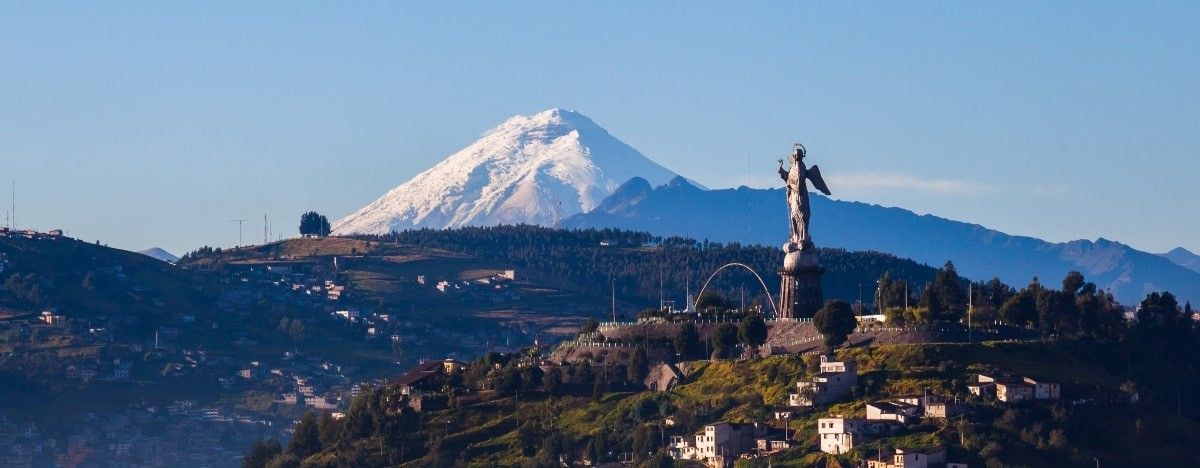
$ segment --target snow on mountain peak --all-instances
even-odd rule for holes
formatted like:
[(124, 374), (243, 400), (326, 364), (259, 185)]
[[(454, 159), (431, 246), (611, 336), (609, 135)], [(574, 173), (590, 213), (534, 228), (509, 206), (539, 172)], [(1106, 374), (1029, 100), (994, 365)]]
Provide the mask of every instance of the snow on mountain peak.
[(517, 115), (509, 118), (476, 141), (356, 212), (334, 223), (333, 234), (340, 235), (358, 233), (381, 234), (396, 230), (427, 227), (434, 228), (521, 223), (551, 225), (569, 216), (592, 209), (623, 183), (637, 175), (656, 185), (664, 183), (676, 175), (614, 137), (582, 113), (558, 108), (552, 108), (530, 116)]

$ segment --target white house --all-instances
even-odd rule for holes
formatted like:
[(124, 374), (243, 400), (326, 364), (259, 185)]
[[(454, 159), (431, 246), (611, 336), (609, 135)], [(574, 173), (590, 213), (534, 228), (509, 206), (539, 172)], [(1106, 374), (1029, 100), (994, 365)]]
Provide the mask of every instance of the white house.
[(855, 360), (839, 361), (829, 360), (827, 356), (821, 355), (820, 371), (809, 381), (796, 383), (797, 392), (789, 394), (789, 406), (796, 407), (822, 405), (836, 400), (849, 392), (850, 388), (857, 384), (857, 365)]
[(1033, 392), (1034, 398), (1039, 400), (1054, 399), (1060, 399), (1060, 386), (1058, 383), (1035, 379), (1030, 377), (1024, 377), (1023, 381), (1028, 384), (1032, 385), (1034, 389)]
[(866, 433), (864, 421), (859, 419), (838, 417), (830, 417), (818, 419), (818, 435), (821, 452), (833, 454), (844, 454), (855, 446), (856, 439)]
[(927, 468), (932, 465), (936, 466), (940, 466), (946, 463), (946, 449), (944, 447), (931, 450), (927, 450), (895, 449), (894, 454), (890, 458), (886, 457), (877, 459), (871, 459), (867, 461), (867, 468)]
[(756, 425), (748, 424), (738, 424), (723, 422), (718, 422), (704, 426), (703, 431), (691, 437), (683, 436), (676, 436), (672, 437), (670, 450), (674, 459), (700, 461), (709, 466), (717, 467), (732, 466), (739, 455), (755, 448), (756, 438), (762, 435), (763, 429)]
[(879, 401), (866, 404), (866, 420), (895, 421), (904, 424), (916, 421), (919, 415), (921, 408), (916, 405), (900, 401)]

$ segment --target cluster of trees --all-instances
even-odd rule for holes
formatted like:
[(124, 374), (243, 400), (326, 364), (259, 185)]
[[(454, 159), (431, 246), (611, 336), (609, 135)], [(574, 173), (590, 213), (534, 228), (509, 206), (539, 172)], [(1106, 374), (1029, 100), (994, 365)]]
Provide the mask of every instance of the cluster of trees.
[(678, 328), (672, 340), (672, 344), (677, 355), (683, 359), (690, 359), (702, 355), (705, 348), (711, 348), (711, 354), (704, 357), (719, 358), (727, 357), (736, 346), (740, 345), (749, 349), (753, 349), (763, 345), (766, 341), (768, 334), (768, 329), (765, 321), (761, 315), (755, 314), (749, 314), (736, 325), (729, 323), (725, 323), (712, 328), (702, 344), (700, 332), (692, 322), (685, 322)]
[[(696, 292), (707, 277), (720, 266), (733, 262), (745, 263), (759, 273), (770, 289), (778, 285), (782, 256), (777, 247), (706, 242), (676, 237), (660, 238), (641, 232), (610, 229), (560, 230), (520, 224), (516, 226), (470, 227), (451, 230), (413, 230), (377, 236), (354, 236), (362, 240), (420, 245), (467, 253), (479, 257), (509, 262), (571, 281), (589, 293), (607, 296), (614, 280), (617, 296), (646, 307), (656, 305), (661, 294), (669, 298), (684, 298), (688, 289)], [(829, 297), (856, 298), (861, 285), (872, 284), (885, 271), (914, 283), (934, 280), (936, 270), (906, 259), (875, 252), (849, 252), (839, 249), (822, 249), (820, 253), (824, 269), (823, 288)], [(714, 279), (708, 288), (726, 297), (738, 297), (744, 290), (746, 303), (767, 304), (756, 277), (743, 269), (728, 269)]]
[(1090, 335), (1099, 338), (1115, 338), (1123, 326), (1123, 309), (1110, 292), (1100, 290), (1095, 284), (1087, 281), (1081, 273), (1072, 271), (1064, 277), (1060, 288), (1043, 286), (1036, 277), (1025, 288), (1018, 290), (1007, 285), (997, 278), (984, 282), (969, 283), (958, 275), (952, 263), (948, 263), (938, 270), (933, 281), (917, 288), (886, 273), (878, 281), (878, 301), (890, 324), (924, 324), (941, 321), (966, 322), (969, 307), (972, 324), (1002, 323), (1039, 330), (1044, 333), (1065, 336)]
[(285, 447), (274, 440), (265, 440), (254, 444), (243, 458), (242, 466), (246, 468), (297, 467), (307, 458), (327, 450), (333, 452), (334, 464), (341, 466), (363, 466), (372, 454), (355, 442), (367, 439), (377, 439), (380, 448), (387, 448), (387, 459), (375, 460), (375, 464), (395, 464), (405, 457), (409, 459), (422, 456), (429, 451), (427, 434), (423, 434), (421, 416), (408, 406), (408, 398), (396, 389), (384, 387), (373, 389), (354, 399), (342, 419), (334, 419), (329, 412), (318, 416), (311, 412), (305, 413), (293, 428), (293, 436)]
[(292, 339), (294, 341), (302, 341), (307, 337), (304, 320), (300, 319), (290, 319), (286, 317), (280, 319), (278, 327), (278, 331)]
[(314, 211), (310, 211), (302, 214), (299, 226), (299, 234), (306, 236), (327, 237), (331, 231), (330, 223), (326, 217)]
[(34, 273), (27, 273), (25, 274), (15, 273), (8, 276), (4, 283), (4, 289), (20, 300), (24, 301), (34, 306), (45, 306), (53, 291), (53, 285), (49, 280)]
[(222, 253), (222, 249), (218, 247), (214, 248), (206, 245), (186, 253), (180, 258), (179, 264), (182, 264), (202, 258), (210, 257), (215, 255), (219, 255)]

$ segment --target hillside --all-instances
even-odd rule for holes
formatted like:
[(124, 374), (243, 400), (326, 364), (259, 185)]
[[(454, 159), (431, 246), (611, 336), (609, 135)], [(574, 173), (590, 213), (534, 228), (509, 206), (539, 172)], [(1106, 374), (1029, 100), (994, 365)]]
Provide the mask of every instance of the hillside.
[[(788, 421), (788, 435), (796, 447), (770, 455), (771, 466), (849, 466), (892, 447), (949, 447), (949, 458), (975, 466), (1092, 466), (1094, 456), (1106, 466), (1153, 465), (1189, 466), (1200, 462), (1200, 456), (1191, 444), (1200, 439), (1200, 426), (1195, 419), (1177, 417), (1167, 406), (1152, 402), (1037, 403), (1010, 405), (969, 395), (963, 385), (974, 373), (998, 369), (1060, 381), (1064, 400), (1084, 400), (1101, 395), (1120, 395), (1125, 375), (1110, 364), (1124, 359), (1120, 346), (1062, 342), (1046, 344), (894, 345), (844, 350), (837, 357), (859, 361), (859, 384), (854, 394), (827, 407), (798, 415)], [(690, 375), (671, 392), (607, 392), (590, 397), (568, 393), (557, 398), (540, 391), (523, 391), (517, 399), (487, 392), (470, 398), (461, 396), (453, 409), (406, 415), (402, 432), (380, 439), (366, 426), (358, 437), (344, 435), (337, 445), (319, 445), (307, 462), (368, 465), (441, 466), (464, 464), (471, 466), (539, 466), (551, 458), (615, 460), (623, 457), (650, 462), (670, 436), (688, 436), (712, 421), (766, 422), (775, 434), (783, 435), (783, 423), (770, 417), (770, 408), (784, 404), (795, 382), (812, 374), (816, 358), (791, 355), (748, 361), (692, 362), (683, 366)], [(909, 426), (894, 435), (875, 438), (840, 457), (817, 452), (816, 419), (829, 414), (862, 414), (864, 402), (919, 393), (923, 391), (961, 399), (972, 408), (968, 421), (929, 421)], [(322, 440), (338, 441), (335, 423), (320, 432)], [(738, 460), (738, 466), (767, 466), (767, 459)], [(394, 387), (378, 390), (377, 397), (398, 391)], [(339, 429), (351, 432), (352, 421)], [(358, 417), (352, 409), (345, 422)]]
[[(522, 225), (518, 226), (476, 227), (451, 230), (419, 230), (400, 232), (384, 236), (358, 236), (359, 239), (421, 246), (465, 253), (476, 257), (503, 261), (569, 281), (582, 292), (607, 299), (614, 287), (617, 298), (627, 301), (634, 310), (619, 307), (618, 313), (629, 318), (642, 309), (659, 305), (660, 298), (673, 302), (681, 309), (688, 292), (696, 294), (713, 272), (732, 261), (746, 264), (760, 274), (772, 295), (778, 288), (782, 257), (776, 248), (733, 243), (721, 244), (684, 238), (657, 238), (643, 232), (603, 229), (562, 230)], [(862, 294), (864, 302), (870, 302), (875, 282), (887, 270), (894, 276), (918, 286), (932, 280), (936, 270), (909, 260), (875, 252), (850, 252), (839, 249), (822, 249), (820, 253), (825, 271), (822, 281), (825, 297), (854, 301)], [(728, 269), (714, 278), (710, 287), (731, 300), (749, 305), (757, 299), (765, 300), (761, 286), (752, 274), (742, 269)]]
[[(1170, 290), (1184, 299), (1200, 302), (1200, 274), (1165, 258), (1105, 239), (1053, 243), (1034, 238), (1011, 235), (981, 226), (928, 215), (919, 215), (904, 209), (831, 199), (814, 193), (811, 199), (813, 213), (812, 230), (816, 245), (858, 251), (885, 252), (930, 265), (940, 265), (950, 259), (965, 276), (980, 278), (998, 277), (1007, 283), (1021, 286), (1034, 278), (1059, 278), (1072, 270), (1082, 272), (1103, 289), (1111, 289), (1124, 304), (1133, 304), (1152, 291)], [(787, 232), (781, 213), (787, 213), (782, 189), (738, 189), (704, 190), (678, 178), (658, 187), (645, 180), (631, 179), (592, 211), (565, 219), (560, 225), (565, 228), (608, 228), (644, 231), (660, 236), (684, 235), (716, 242), (737, 242), (745, 244), (779, 245)], [(1180, 251), (1169, 256), (1182, 262), (1189, 261)]]

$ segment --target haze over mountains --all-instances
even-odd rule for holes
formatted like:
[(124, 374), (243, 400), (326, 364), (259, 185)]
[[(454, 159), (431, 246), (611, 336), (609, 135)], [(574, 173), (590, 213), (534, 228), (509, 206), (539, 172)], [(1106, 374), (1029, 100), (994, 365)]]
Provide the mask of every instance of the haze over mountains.
[[(786, 237), (786, 208), (782, 189), (704, 189), (656, 163), (577, 112), (555, 108), (530, 116), (514, 116), (487, 133), (484, 137), (354, 213), (334, 223), (333, 234), (378, 234), (414, 228), (449, 228), (473, 225), (519, 224), (556, 225), (567, 228), (611, 227), (716, 241), (776, 245)], [(1011, 285), (1024, 286), (1036, 275), (1046, 286), (1055, 286), (1068, 271), (1078, 270), (1102, 288), (1108, 288), (1125, 304), (1137, 303), (1150, 291), (1168, 289), (1184, 299), (1200, 299), (1200, 257), (1180, 248), (1157, 256), (1105, 238), (1053, 243), (1030, 237), (1013, 236), (978, 225), (869, 204), (835, 200), (813, 194), (813, 234), (818, 246), (880, 251), (938, 266), (951, 259), (963, 275), (977, 279), (1000, 278)]]

